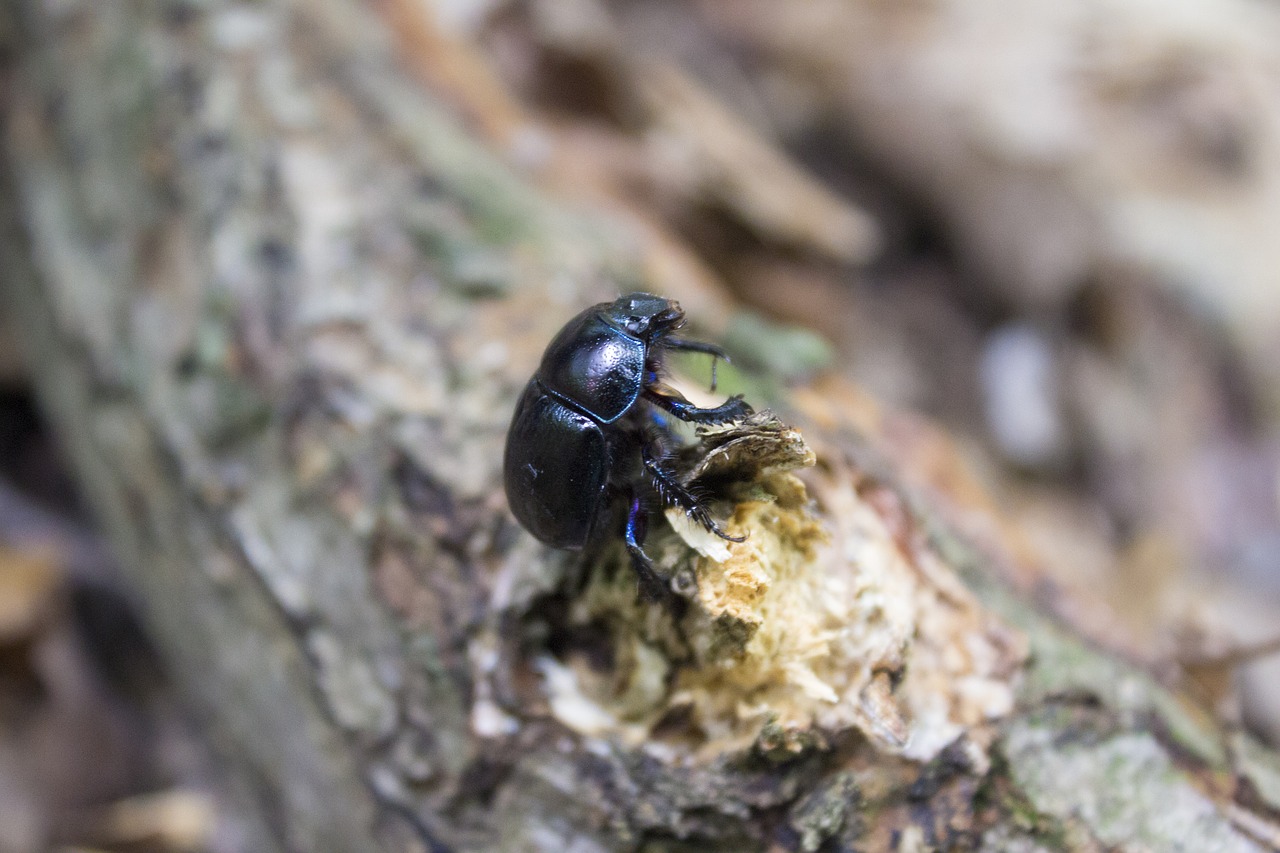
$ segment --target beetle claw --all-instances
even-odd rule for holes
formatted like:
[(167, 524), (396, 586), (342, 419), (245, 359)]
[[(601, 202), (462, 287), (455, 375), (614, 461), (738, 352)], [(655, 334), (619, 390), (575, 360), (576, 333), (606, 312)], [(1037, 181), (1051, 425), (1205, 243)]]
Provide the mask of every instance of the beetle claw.
[(729, 534), (722, 528), (713, 522), (708, 525), (703, 525), (711, 532), (720, 538), (727, 541), (738, 543), (745, 542), (748, 537), (746, 534), (740, 536), (736, 536)]

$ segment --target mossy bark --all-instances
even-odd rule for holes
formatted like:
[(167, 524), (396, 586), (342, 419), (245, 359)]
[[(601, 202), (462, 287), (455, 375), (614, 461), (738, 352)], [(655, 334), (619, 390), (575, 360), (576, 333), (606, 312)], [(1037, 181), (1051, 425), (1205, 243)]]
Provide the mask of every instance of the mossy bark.
[[(775, 400), (818, 453), (815, 472), (763, 483), (742, 524), (771, 524), (783, 553), (789, 529), (824, 530), (828, 563), (795, 547), (786, 571), (749, 577), (751, 596), (731, 601), (739, 629), (710, 635), (745, 660), (772, 611), (745, 607), (820, 563), (809, 602), (844, 571), (857, 573), (858, 619), (840, 649), (877, 648), (877, 663), (860, 676), (813, 667), (794, 676), (830, 713), (768, 698), (762, 718), (734, 716), (723, 741), (689, 722), (735, 679), (679, 681), (681, 665), (654, 636), (673, 630), (670, 615), (616, 594), (631, 582), (612, 551), (575, 558), (540, 548), (509, 519), (499, 485), (501, 448), (512, 403), (543, 343), (580, 306), (638, 286), (682, 297), (695, 320), (723, 298), (665, 280), (625, 224), (550, 200), (500, 162), (401, 66), (374, 6), (346, 1), (21, 2), (0, 14), (11, 57), (5, 169), (4, 285), (45, 405), (69, 449), (87, 493), (144, 600), (156, 640), (226, 758), (259, 831), (253, 850), (1105, 849), (1262, 850), (1279, 805), (1274, 756), (1215, 724), (1120, 658), (1089, 647), (1011, 590), (1000, 541), (974, 545), (936, 481), (913, 475), (900, 430), (879, 431), (854, 393), (834, 385)], [(912, 754), (904, 735), (935, 696), (947, 742)], [(666, 569), (693, 553), (672, 533), (654, 544)], [(757, 521), (772, 504), (804, 521)], [(641, 678), (654, 655), (665, 660), (662, 679)], [(654, 718), (616, 716), (636, 701)], [(677, 686), (696, 698), (661, 707)], [(594, 694), (582, 678), (603, 672)]]

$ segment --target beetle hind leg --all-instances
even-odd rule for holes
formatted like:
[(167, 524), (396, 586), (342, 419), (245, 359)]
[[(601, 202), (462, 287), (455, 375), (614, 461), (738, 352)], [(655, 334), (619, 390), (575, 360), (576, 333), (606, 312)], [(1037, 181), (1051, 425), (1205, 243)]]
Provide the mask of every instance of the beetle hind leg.
[(664, 600), (671, 597), (672, 593), (664, 579), (657, 571), (642, 547), (647, 527), (647, 513), (639, 497), (632, 494), (628, 508), (625, 529), (624, 540), (639, 582), (640, 593), (645, 600), (652, 601)]
[(706, 530), (727, 541), (738, 542), (745, 541), (746, 537), (736, 537), (727, 533), (712, 517), (700, 497), (678, 481), (676, 477), (652, 451), (647, 444), (642, 450), (643, 463), (653, 486), (665, 505), (677, 507)]

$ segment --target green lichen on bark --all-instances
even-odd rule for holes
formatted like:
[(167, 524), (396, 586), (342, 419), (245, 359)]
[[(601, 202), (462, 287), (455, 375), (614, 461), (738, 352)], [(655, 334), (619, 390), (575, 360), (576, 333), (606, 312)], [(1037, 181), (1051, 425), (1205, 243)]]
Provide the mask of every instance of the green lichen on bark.
[(1219, 725), (1203, 710), (1161, 685), (1151, 674), (1118, 655), (1089, 644), (1046, 613), (998, 582), (978, 550), (941, 521), (933, 520), (934, 541), (982, 602), (1025, 633), (1029, 644), (1029, 664), (1019, 688), (1019, 701), (1030, 708), (1058, 698), (1098, 702), (1133, 725), (1148, 725), (1150, 719), (1160, 720), (1161, 730), (1178, 748), (1213, 770), (1226, 769), (1228, 756)]
[(1155, 737), (1146, 732), (1110, 728), (1111, 718), (1105, 712), (1050, 708), (1011, 723), (1006, 729), (1000, 746), (1013, 783), (1037, 811), (1065, 825), (1083, 828), (1091, 838), (1107, 846), (1138, 845), (1151, 850), (1196, 852), (1212, 850), (1224, 853), (1260, 853), (1265, 849), (1236, 829), (1173, 761)]

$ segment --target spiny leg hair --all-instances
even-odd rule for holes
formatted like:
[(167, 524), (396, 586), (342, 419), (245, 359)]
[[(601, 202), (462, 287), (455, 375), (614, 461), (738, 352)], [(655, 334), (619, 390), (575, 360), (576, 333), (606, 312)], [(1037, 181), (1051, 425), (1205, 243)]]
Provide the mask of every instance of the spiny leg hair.
[(651, 445), (647, 443), (642, 447), (642, 459), (653, 486), (664, 505), (677, 507), (684, 511), (686, 515), (710, 532), (727, 541), (740, 542), (745, 541), (745, 537), (736, 537), (729, 534), (721, 528), (711, 516), (699, 496), (681, 484), (665, 464), (663, 459), (655, 455)]

